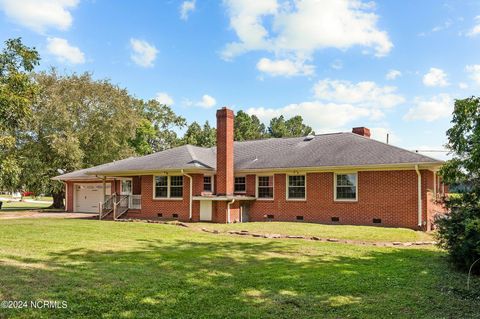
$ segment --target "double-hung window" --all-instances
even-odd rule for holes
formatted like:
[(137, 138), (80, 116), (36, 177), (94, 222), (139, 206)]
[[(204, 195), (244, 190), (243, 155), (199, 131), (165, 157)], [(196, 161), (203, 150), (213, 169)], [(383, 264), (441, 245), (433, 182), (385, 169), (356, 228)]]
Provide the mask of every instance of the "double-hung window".
[(180, 176), (155, 176), (154, 183), (154, 190), (155, 188), (154, 197), (157, 198), (183, 198), (183, 176), (179, 175)]
[(213, 192), (212, 181), (212, 176), (204, 176), (203, 179), (203, 183), (204, 187), (203, 188), (204, 192), (208, 192), (209, 193)]
[(305, 199), (306, 197), (306, 176), (304, 175), (295, 175), (293, 176), (288, 176), (288, 194), (287, 198), (290, 199)]
[(183, 176), (170, 176), (170, 197), (173, 198), (182, 198), (183, 196)]
[(237, 193), (245, 193), (246, 191), (246, 180), (245, 176), (240, 176), (242, 177), (235, 177), (234, 180), (234, 192)]
[(335, 200), (344, 201), (353, 201), (357, 200), (357, 173), (349, 173), (347, 174), (335, 174)]
[(267, 199), (273, 199), (274, 193), (274, 183), (273, 176), (258, 176), (258, 188), (257, 190), (258, 198)]

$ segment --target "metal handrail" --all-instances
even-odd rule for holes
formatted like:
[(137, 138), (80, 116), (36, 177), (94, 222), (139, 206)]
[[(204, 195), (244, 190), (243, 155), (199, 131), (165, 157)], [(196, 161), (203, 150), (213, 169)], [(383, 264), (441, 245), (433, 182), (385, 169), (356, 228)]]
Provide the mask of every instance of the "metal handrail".
[(114, 210), (114, 208), (116, 200), (116, 195), (114, 194), (107, 196), (104, 202), (99, 204), (99, 218), (100, 220), (104, 218), (107, 215)]
[(119, 198), (118, 201), (115, 201), (114, 206), (114, 220), (118, 219), (119, 217), (127, 212), (129, 208), (129, 199), (130, 195), (119, 195), (118, 198)]

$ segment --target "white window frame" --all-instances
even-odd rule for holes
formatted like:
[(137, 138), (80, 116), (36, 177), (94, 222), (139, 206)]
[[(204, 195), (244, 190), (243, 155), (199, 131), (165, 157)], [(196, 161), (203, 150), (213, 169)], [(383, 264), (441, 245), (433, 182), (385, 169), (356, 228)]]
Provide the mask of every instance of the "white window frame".
[(211, 191), (207, 191), (204, 189), (204, 185), (205, 185), (203, 178), (202, 180), (203, 189), (202, 191), (203, 193), (212, 194), (214, 193), (214, 176), (212, 175), (204, 174), (204, 176), (202, 177), (210, 177), (211, 179)]
[[(256, 199), (260, 201), (273, 201), (275, 198), (275, 174), (262, 174), (260, 175), (256, 175), (256, 180), (255, 189)], [(258, 187), (259, 189), (259, 177), (271, 177), (272, 179), (273, 196), (270, 198), (261, 198), (257, 195), (259, 195)]]
[[(337, 202), (358, 202), (358, 183), (359, 185), (358, 172), (356, 171), (347, 171), (343, 172), (336, 172), (335, 171), (333, 180), (334, 192), (334, 201)], [(337, 175), (352, 175), (353, 173), (356, 177), (355, 192), (355, 199), (338, 199), (337, 196)]]
[[(307, 199), (307, 174), (286, 174), (286, 190), (285, 188), (286, 196), (286, 200), (289, 201), (306, 201)], [(289, 177), (292, 176), (304, 176), (305, 178), (305, 197), (303, 198), (289, 198)]]
[[(247, 177), (244, 175), (236, 175), (238, 176), (234, 176), (234, 193), (239, 194), (244, 194), (246, 193), (247, 185)], [(245, 180), (245, 190), (243, 191), (236, 191), (235, 188), (235, 178), (244, 178)]]
[[(171, 177), (174, 176), (181, 176), (182, 178), (182, 189), (184, 186), (184, 176), (180, 174), (180, 175), (175, 174), (169, 175), (164, 174), (162, 175), (153, 175), (152, 182), (152, 199), (155, 200), (183, 200), (184, 196), (183, 188), (182, 191), (182, 197), (171, 197)], [(156, 177), (164, 177), (166, 176), (167, 178), (167, 197), (156, 197)]]

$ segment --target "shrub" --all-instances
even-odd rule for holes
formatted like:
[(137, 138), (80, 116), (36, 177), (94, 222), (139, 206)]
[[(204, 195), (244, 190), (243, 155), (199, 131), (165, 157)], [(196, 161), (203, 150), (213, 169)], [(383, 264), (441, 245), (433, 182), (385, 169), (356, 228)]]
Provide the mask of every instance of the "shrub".
[[(436, 237), (440, 246), (448, 251), (452, 262), (461, 269), (468, 271), (469, 267), (480, 257), (480, 199), (473, 193), (466, 193), (461, 196), (445, 199), (445, 203), (450, 210), (450, 214), (437, 218), (436, 223), (438, 230)], [(480, 267), (475, 267), (471, 272), (480, 274)]]

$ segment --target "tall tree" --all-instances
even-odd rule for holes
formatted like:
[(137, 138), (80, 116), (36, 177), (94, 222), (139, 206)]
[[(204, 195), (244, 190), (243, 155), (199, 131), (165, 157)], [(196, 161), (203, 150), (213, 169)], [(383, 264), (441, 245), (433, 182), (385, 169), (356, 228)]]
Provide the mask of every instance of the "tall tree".
[[(447, 146), (453, 155), (453, 158), (444, 164), (440, 173), (445, 183), (450, 184), (463, 184), (468, 186), (464, 192), (458, 196), (447, 197), (444, 202), (449, 211), (448, 218), (441, 218), (436, 222), (439, 227), (438, 234), (439, 243), (443, 248), (447, 249), (453, 262), (460, 267), (467, 270), (472, 266), (475, 261), (480, 259), (480, 98), (472, 97), (461, 100), (456, 100), (453, 115), (452, 126), (447, 132), (448, 141)], [(477, 267), (472, 270), (480, 274), (480, 260)]]
[(37, 51), (24, 45), (20, 38), (15, 39), (10, 39), (5, 42), (5, 47), (0, 54), (0, 188), (5, 188), (11, 190), (19, 187), (21, 168), (18, 159), (17, 144), (18, 146), (18, 135), (21, 129), (25, 128), (31, 114), (30, 107), (37, 93), (37, 87), (32, 77), (31, 72), (38, 63), (40, 59)]
[[(169, 106), (162, 104), (155, 100), (149, 100), (140, 107), (142, 117), (144, 117), (150, 124), (150, 129), (145, 121), (141, 127), (140, 134), (144, 134), (144, 143), (146, 142), (150, 147), (152, 152), (157, 152), (176, 146), (179, 142), (179, 138), (176, 131), (186, 126), (186, 119), (175, 114)], [(142, 155), (143, 152), (136, 152)]]
[(278, 138), (281, 137), (297, 137), (306, 136), (311, 134), (315, 134), (312, 128), (303, 123), (303, 118), (299, 115), (293, 117), (286, 121), (282, 114), (280, 117), (274, 118), (271, 120), (268, 129), (270, 136)]
[(54, 196), (54, 207), (60, 207), (63, 203), (63, 188), (61, 184), (50, 180), (60, 170), (69, 172), (74, 170), (93, 166), (139, 154), (143, 155), (167, 147), (176, 140), (173, 130), (174, 123), (181, 123), (182, 119), (175, 116), (173, 112), (155, 101), (143, 101), (132, 97), (127, 91), (112, 84), (107, 80), (94, 80), (90, 73), (66, 75), (60, 75), (54, 70), (35, 75), (39, 90), (38, 97), (32, 107), (34, 116), (28, 132), (24, 133), (22, 150), (24, 171), (22, 175), (23, 182), (31, 191), (49, 193)]
[(202, 128), (198, 123), (194, 121), (188, 126), (187, 130), (184, 135), (181, 144), (188, 144), (203, 147), (210, 147), (215, 146), (216, 142), (216, 129), (211, 127), (208, 121), (206, 121)]
[(264, 138), (266, 135), (266, 129), (264, 124), (260, 122), (257, 116), (248, 114), (241, 110), (236, 113), (234, 123), (234, 130), (235, 140), (238, 141), (252, 140)]

